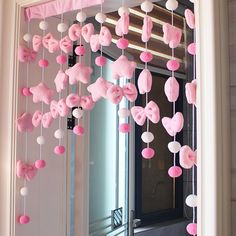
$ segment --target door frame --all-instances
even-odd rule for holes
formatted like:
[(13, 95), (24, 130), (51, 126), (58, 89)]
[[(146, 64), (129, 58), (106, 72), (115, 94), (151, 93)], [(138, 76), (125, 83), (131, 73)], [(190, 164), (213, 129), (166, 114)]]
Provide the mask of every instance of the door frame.
[[(200, 44), (197, 50), (197, 66), (198, 90), (198, 105), (197, 103), (198, 131), (198, 187), (199, 204), (198, 215), (198, 230), (200, 236), (209, 235), (209, 234), (219, 236), (223, 235), (230, 236), (230, 206), (231, 202), (230, 181), (230, 130), (229, 99), (228, 36), (227, 31), (228, 25), (227, 0), (210, 0), (206, 1), (196, 1), (196, 6), (197, 40)], [(0, 195), (0, 234), (3, 235), (15, 236), (15, 210), (15, 162), (15, 146), (16, 128), (15, 123), (17, 107), (17, 73), (18, 63), (16, 57), (16, 53), (19, 40), (20, 13), (22, 8), (34, 4), (45, 2), (41, 0), (9, 0), (0, 2), (1, 31), (0, 48), (2, 59), (0, 67), (2, 77), (0, 92), (3, 99), (0, 100), (0, 112), (1, 116), (0, 121), (1, 134), (0, 139), (0, 184), (1, 188)], [(82, 185), (82, 189), (86, 187)]]

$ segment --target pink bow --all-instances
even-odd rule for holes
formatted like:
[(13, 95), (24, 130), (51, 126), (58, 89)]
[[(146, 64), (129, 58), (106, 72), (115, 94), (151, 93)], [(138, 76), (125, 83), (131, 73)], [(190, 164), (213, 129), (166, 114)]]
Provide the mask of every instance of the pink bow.
[(135, 122), (139, 125), (142, 126), (145, 122), (147, 118), (152, 122), (154, 123), (158, 123), (160, 119), (160, 111), (158, 106), (154, 101), (150, 101), (146, 106), (145, 108), (144, 108), (140, 106), (135, 106), (131, 108), (131, 113)]
[(34, 62), (36, 58), (37, 54), (35, 51), (23, 45), (20, 45), (18, 49), (18, 58), (20, 62)]
[(116, 104), (116, 105), (120, 103), (123, 97), (123, 96), (127, 98), (130, 102), (134, 102), (136, 100), (137, 96), (137, 90), (135, 85), (131, 83), (127, 83), (122, 89), (119, 85), (113, 85), (109, 87), (106, 94), (106, 98), (110, 100), (112, 103)]
[(172, 118), (166, 117), (162, 118), (162, 123), (164, 127), (170, 136), (174, 136), (179, 132), (182, 130), (184, 123), (184, 118), (182, 114), (183, 113), (177, 112)]
[(163, 25), (163, 30), (164, 34), (163, 36), (163, 40), (165, 44), (169, 44), (170, 49), (171, 48), (175, 48), (180, 44), (182, 35), (182, 31), (178, 28), (167, 23)]
[(66, 104), (65, 99), (62, 99), (58, 101), (58, 102), (54, 100), (52, 102), (51, 100), (50, 109), (51, 114), (54, 119), (58, 117), (59, 114), (62, 117), (64, 117), (68, 115), (69, 113), (69, 109)]
[(32, 43), (34, 51), (38, 52), (43, 45), (50, 53), (53, 53), (60, 49), (64, 52), (67, 53), (68, 53), (71, 51), (72, 47), (72, 42), (68, 36), (66, 36), (59, 41), (55, 39), (51, 33), (49, 33), (43, 37), (36, 35), (33, 36)]
[(91, 95), (87, 96), (80, 96), (76, 94), (72, 93), (68, 95), (66, 99), (66, 105), (70, 108), (77, 107), (81, 107), (85, 110), (90, 110), (94, 107), (95, 103), (92, 99), (92, 97)]
[(105, 46), (109, 46), (111, 44), (112, 40), (112, 35), (110, 31), (107, 27), (103, 26), (102, 28), (101, 26), (100, 32), (99, 34), (95, 34), (91, 35), (90, 40), (90, 46), (92, 51), (95, 52), (100, 48), (100, 45)]
[(31, 181), (33, 179), (37, 172), (37, 170), (34, 164), (30, 165), (32, 164), (27, 164), (20, 160), (18, 160), (16, 166), (16, 174), (18, 178), (24, 178), (28, 181)]

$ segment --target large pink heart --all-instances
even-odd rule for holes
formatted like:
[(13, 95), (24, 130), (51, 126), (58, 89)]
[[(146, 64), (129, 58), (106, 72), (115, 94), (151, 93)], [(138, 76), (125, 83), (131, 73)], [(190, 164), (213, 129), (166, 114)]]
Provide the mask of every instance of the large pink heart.
[(162, 123), (164, 127), (170, 136), (174, 136), (179, 132), (182, 130), (184, 123), (184, 118), (182, 114), (183, 113), (177, 112), (172, 118), (166, 117), (162, 118)]

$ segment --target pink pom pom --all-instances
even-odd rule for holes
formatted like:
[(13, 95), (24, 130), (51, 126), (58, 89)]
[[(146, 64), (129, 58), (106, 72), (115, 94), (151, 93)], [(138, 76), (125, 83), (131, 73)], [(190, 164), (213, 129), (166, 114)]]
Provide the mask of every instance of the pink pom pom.
[(122, 38), (120, 38), (117, 42), (116, 44), (119, 49), (124, 49), (128, 48), (129, 43), (128, 39)]
[(142, 154), (143, 158), (148, 159), (150, 159), (154, 157), (155, 153), (154, 149), (150, 148), (145, 148), (142, 150)]
[(86, 50), (84, 46), (77, 46), (75, 49), (75, 53), (80, 56), (81, 56), (85, 55)]
[(196, 44), (194, 43), (190, 43), (192, 44), (189, 44), (187, 49), (189, 54), (194, 55), (196, 54)]
[(30, 88), (25, 87), (21, 89), (23, 90), (21, 92), (23, 96), (30, 96), (33, 94), (30, 92)]
[(23, 216), (20, 216), (18, 220), (20, 224), (28, 224), (30, 221), (30, 217), (26, 215), (21, 215)]
[(176, 178), (182, 175), (182, 169), (178, 166), (173, 166), (169, 168), (168, 173), (170, 177), (175, 178)]
[(128, 123), (122, 123), (124, 124), (120, 124), (119, 127), (119, 132), (124, 133), (129, 133), (131, 128), (130, 129), (130, 124)]
[(173, 71), (177, 71), (179, 69), (180, 65), (180, 63), (176, 60), (171, 59), (173, 60), (169, 60), (166, 65), (168, 70)]
[(140, 55), (140, 60), (145, 63), (147, 63), (151, 61), (152, 61), (153, 57), (152, 53), (148, 52), (142, 52)]
[(41, 59), (41, 61), (40, 59), (38, 63), (39, 67), (44, 68), (48, 67), (49, 63), (48, 60), (44, 59)]
[(59, 145), (54, 148), (54, 153), (58, 155), (60, 155), (64, 153), (65, 151), (65, 147), (61, 145)]
[(60, 55), (56, 57), (56, 62), (61, 65), (66, 63), (67, 61), (67, 57), (64, 55)]
[(46, 165), (46, 164), (45, 160), (38, 160), (36, 161), (35, 162), (35, 166), (37, 169), (41, 169), (45, 167)]
[(96, 65), (100, 67), (103, 67), (106, 63), (106, 58), (102, 56), (98, 56), (97, 58), (96, 56), (95, 63)]
[(192, 223), (188, 224), (186, 228), (187, 232), (191, 235), (197, 235), (197, 224), (195, 223)]
[(73, 129), (74, 134), (81, 136), (84, 134), (84, 128), (82, 126), (76, 125)]

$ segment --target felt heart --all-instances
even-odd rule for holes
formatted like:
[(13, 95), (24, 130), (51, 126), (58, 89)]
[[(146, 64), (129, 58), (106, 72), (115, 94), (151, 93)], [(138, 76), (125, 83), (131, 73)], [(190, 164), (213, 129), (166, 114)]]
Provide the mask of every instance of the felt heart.
[(184, 118), (182, 114), (183, 113), (177, 112), (172, 118), (166, 117), (162, 118), (162, 123), (167, 132), (170, 136), (174, 136), (179, 132), (182, 130), (184, 123)]
[(179, 161), (181, 166), (186, 169), (190, 169), (191, 168), (195, 165), (197, 165), (197, 155), (196, 151), (193, 151), (189, 146), (185, 145), (186, 146), (181, 147), (179, 155)]
[(27, 112), (23, 113), (18, 119), (17, 117), (17, 127), (19, 132), (29, 132), (33, 131), (34, 127), (32, 123), (32, 115), (29, 113), (25, 113)]

